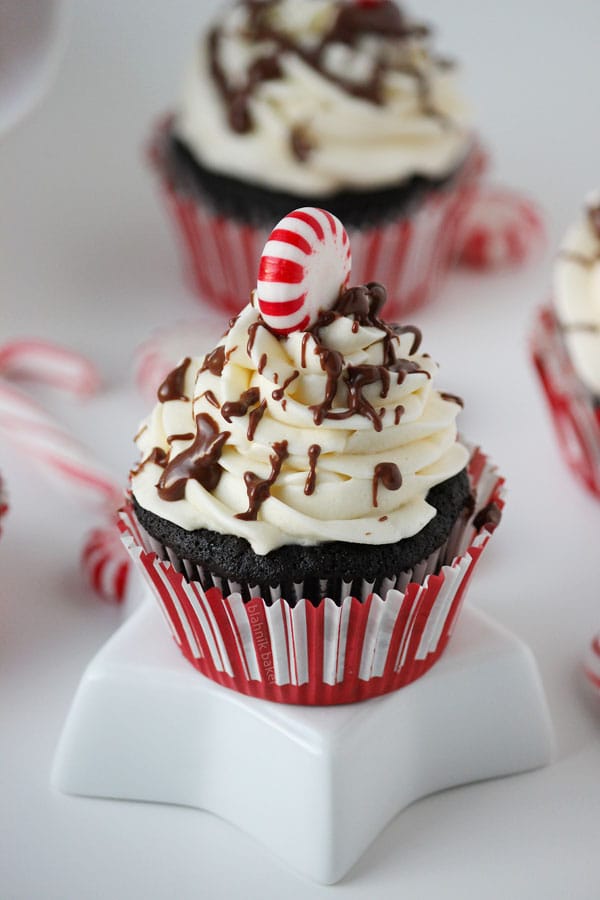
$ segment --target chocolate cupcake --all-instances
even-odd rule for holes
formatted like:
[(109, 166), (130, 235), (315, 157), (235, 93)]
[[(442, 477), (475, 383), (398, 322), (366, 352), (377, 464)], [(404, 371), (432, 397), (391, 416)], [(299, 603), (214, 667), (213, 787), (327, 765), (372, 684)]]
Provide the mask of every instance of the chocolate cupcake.
[(596, 192), (588, 198), (583, 213), (567, 232), (555, 264), (553, 301), (539, 311), (532, 341), (533, 358), (550, 408), (563, 456), (571, 469), (584, 486), (600, 498), (600, 193)]
[(477, 148), (465, 103), (457, 87), (455, 66), (432, 51), (429, 27), (413, 21), (391, 0), (369, 3), (349, 3), (344, 0), (243, 0), (224, 12), (200, 40), (193, 57), (177, 112), (158, 128), (152, 143), (152, 157), (167, 193), (169, 206), (181, 235), (192, 280), (201, 297), (237, 313), (254, 284), (254, 267), (271, 225), (296, 205), (325, 206), (343, 220), (351, 232), (357, 282), (385, 278), (390, 300), (387, 313), (397, 315), (426, 301), (455, 257), (461, 222), (484, 162)]
[(394, 689), (418, 677), (434, 663), (447, 643), (472, 566), (497, 523), (502, 504), (501, 482), (478, 452), (473, 454), (457, 440), (456, 422), (461, 400), (434, 387), (437, 365), (420, 347), (422, 335), (414, 325), (390, 325), (381, 318), (386, 289), (376, 282), (348, 288), (349, 256), (347, 237), (340, 222), (322, 209), (301, 209), (285, 218), (274, 230), (262, 256), (257, 290), (213, 351), (201, 359), (186, 357), (159, 388), (157, 405), (136, 436), (141, 458), (131, 475), (132, 498), (122, 524), (156, 590), (184, 654), (204, 674), (245, 693), (298, 703), (348, 702)]

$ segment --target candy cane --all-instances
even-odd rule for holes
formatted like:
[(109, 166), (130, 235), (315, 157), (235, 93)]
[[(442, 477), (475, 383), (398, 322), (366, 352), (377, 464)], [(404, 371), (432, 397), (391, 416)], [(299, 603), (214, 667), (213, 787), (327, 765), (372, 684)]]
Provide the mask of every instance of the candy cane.
[(104, 600), (121, 603), (124, 599), (131, 567), (132, 560), (122, 542), (117, 524), (114, 520), (109, 526), (94, 529), (88, 536), (85, 542), (81, 560), (84, 572), (92, 589)]
[(483, 269), (522, 263), (534, 253), (543, 243), (544, 230), (540, 215), (529, 201), (510, 191), (501, 189), (481, 188), (470, 201), (468, 211), (461, 225), (461, 233), (459, 255), (460, 262), (471, 267)]
[(60, 481), (114, 508), (120, 501), (122, 494), (114, 480), (100, 464), (94, 461), (90, 453), (61, 427), (50, 419), (39, 405), (20, 390), (0, 379), (0, 430), (5, 437), (48, 473), (59, 477)]
[(7, 379), (31, 380), (61, 388), (77, 395), (85, 396), (94, 393), (99, 386), (100, 380), (95, 366), (83, 356), (44, 340), (34, 339), (21, 339), (12, 341), (0, 346), (0, 375)]
[(316, 318), (320, 310), (330, 308), (337, 299), (342, 288), (346, 286), (350, 275), (351, 255), (348, 236), (342, 223), (332, 214), (319, 208), (305, 207), (294, 211), (282, 219), (271, 233), (260, 260), (256, 297), (261, 314), (268, 326), (281, 335), (306, 329)]

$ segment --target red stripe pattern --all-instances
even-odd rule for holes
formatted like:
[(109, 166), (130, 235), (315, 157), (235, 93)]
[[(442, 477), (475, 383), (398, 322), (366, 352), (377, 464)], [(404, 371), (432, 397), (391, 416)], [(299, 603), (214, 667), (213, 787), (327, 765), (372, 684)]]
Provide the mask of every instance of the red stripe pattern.
[[(472, 152), (449, 188), (429, 193), (410, 214), (372, 228), (350, 229), (346, 238), (352, 246), (352, 278), (356, 285), (377, 280), (386, 285), (389, 300), (383, 312), (385, 318), (400, 320), (435, 297), (449, 271), (457, 261), (464, 238), (464, 222), (477, 193), (479, 183), (488, 159), (478, 145)], [(161, 143), (169, 121), (160, 123), (149, 153), (151, 162), (159, 174), (168, 211), (178, 235), (183, 264), (189, 286), (201, 301), (230, 313), (238, 313), (247, 302), (256, 283), (257, 265), (270, 234), (269, 230), (239, 223), (215, 214), (198, 196), (192, 199), (175, 190), (161, 158)], [(313, 239), (318, 239), (318, 229), (311, 228)]]
[(597, 497), (600, 498), (600, 423), (591, 393), (584, 388), (574, 369), (561, 336), (559, 326), (552, 309), (548, 307), (540, 310), (537, 317), (531, 339), (532, 358), (547, 401), (563, 457), (578, 480)]
[(542, 219), (533, 204), (511, 191), (483, 187), (475, 192), (461, 226), (459, 261), (473, 268), (486, 269), (522, 264), (543, 246), (544, 234)]
[(116, 521), (109, 526), (95, 529), (86, 538), (81, 560), (84, 573), (91, 587), (100, 598), (109, 602), (120, 603), (124, 600), (132, 561), (121, 541)]
[(342, 223), (329, 212), (315, 207), (305, 207), (292, 212), (281, 220), (269, 236), (260, 259), (256, 297), (261, 314), (268, 325), (277, 333), (286, 334), (305, 328), (315, 320), (320, 310), (333, 306), (342, 288), (347, 285), (350, 273), (351, 259), (349, 240)]
[[(173, 558), (141, 529), (129, 504), (121, 512), (120, 528), (126, 545), (144, 574), (163, 611), (174, 639), (187, 659), (197, 670), (220, 684), (249, 695), (282, 702), (310, 705), (326, 705), (352, 702), (392, 691), (420, 677), (439, 659), (449, 641), (472, 572), (491, 535), (491, 529), (475, 533), (471, 521), (458, 523), (445, 554), (450, 562), (434, 575), (437, 557), (420, 565), (415, 571), (393, 580), (382, 598), (365, 583), (363, 597), (346, 596), (339, 604), (328, 598), (315, 607), (303, 599), (293, 608), (275, 593), (270, 603), (257, 596), (245, 604), (238, 592), (223, 596), (221, 581), (205, 592), (198, 581), (187, 580), (191, 564)], [(468, 469), (477, 498), (476, 512), (492, 501), (503, 508), (503, 480), (482, 452), (475, 449)]]

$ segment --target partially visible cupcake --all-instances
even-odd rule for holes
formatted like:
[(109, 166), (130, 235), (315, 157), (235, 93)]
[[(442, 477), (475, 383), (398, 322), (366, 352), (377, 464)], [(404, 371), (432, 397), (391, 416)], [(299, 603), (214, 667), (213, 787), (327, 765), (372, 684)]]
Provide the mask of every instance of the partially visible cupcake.
[(588, 489), (600, 498), (600, 193), (595, 193), (588, 198), (581, 215), (567, 232), (556, 261), (552, 304), (540, 309), (532, 341), (533, 357), (551, 412), (563, 455), (573, 472)]
[(462, 401), (435, 388), (438, 365), (420, 349), (421, 333), (412, 325), (389, 325), (380, 317), (387, 293), (380, 283), (347, 288), (350, 260), (348, 238), (340, 222), (324, 210), (304, 208), (288, 215), (274, 230), (260, 261), (258, 288), (213, 351), (202, 358), (186, 357), (159, 388), (157, 405), (136, 436), (141, 458), (131, 475), (132, 503), (123, 511), (123, 528), (160, 602), (182, 652), (200, 672), (241, 692), (287, 702), (321, 704), (350, 702), (396, 689), (422, 675), (439, 658), (449, 639), (472, 568), (500, 517), (503, 483), (479, 451), (471, 452), (457, 440), (456, 419)]
[(242, 0), (224, 11), (196, 47), (177, 112), (159, 126), (152, 143), (152, 155), (183, 243), (190, 278), (199, 295), (219, 307), (238, 313), (254, 285), (255, 265), (271, 226), (291, 208), (302, 205), (326, 206), (344, 221), (351, 234), (356, 282), (365, 283), (376, 278), (386, 282), (389, 300), (386, 314), (397, 316), (425, 302), (457, 255), (460, 225), (483, 167), (483, 156), (475, 140), (467, 108), (457, 84), (455, 66), (430, 48), (430, 28), (414, 21), (391, 0), (356, 2), (337, 0)]
[(0, 476), (0, 535), (2, 531), (2, 520), (4, 516), (8, 510), (8, 504), (2, 478)]

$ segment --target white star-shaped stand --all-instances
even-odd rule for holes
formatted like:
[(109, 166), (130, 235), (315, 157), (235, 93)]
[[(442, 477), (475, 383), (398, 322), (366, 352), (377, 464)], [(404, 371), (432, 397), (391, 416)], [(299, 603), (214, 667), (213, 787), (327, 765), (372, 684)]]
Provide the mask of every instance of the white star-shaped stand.
[(303, 707), (278, 704), (237, 694), (202, 677), (186, 661), (170, 638), (156, 606), (148, 597), (91, 662), (83, 676), (64, 728), (54, 762), (53, 783), (62, 791), (72, 794), (178, 804), (213, 812), (252, 835), (297, 870), (319, 882), (332, 883), (342, 878), (389, 821), (410, 804), (433, 792), (461, 784), (529, 770), (549, 763), (552, 751), (552, 730), (541, 681), (530, 649), (511, 634), (471, 608), (464, 609), (448, 649), (438, 663), (421, 679), (395, 693), (356, 704), (334, 707)]

